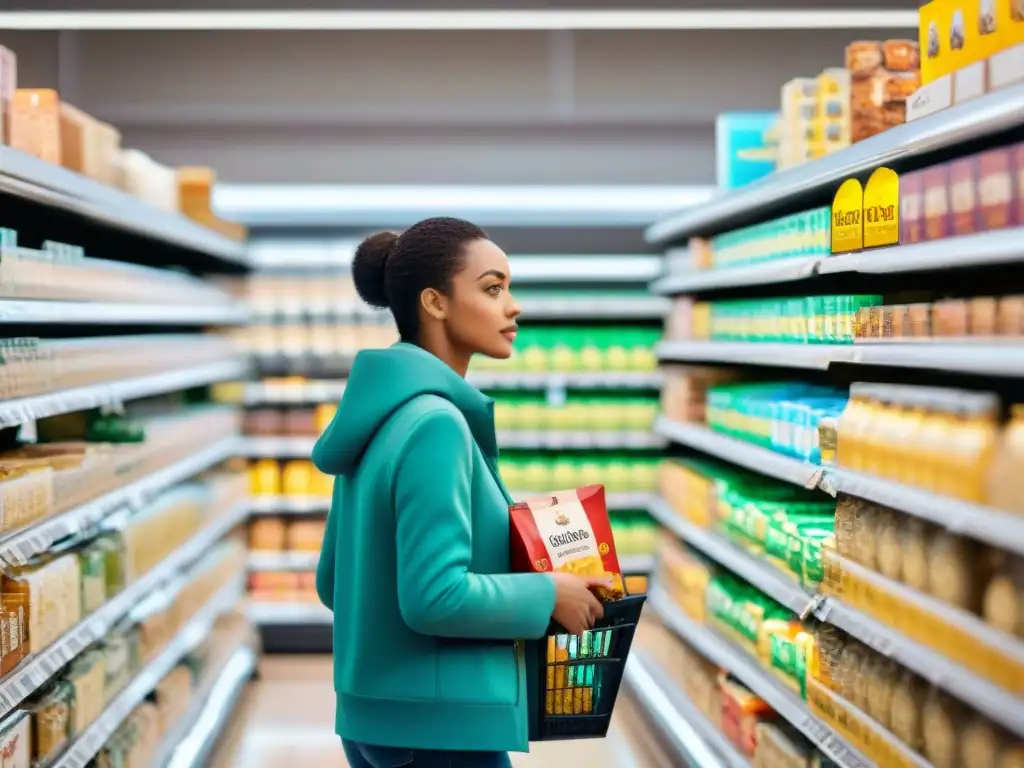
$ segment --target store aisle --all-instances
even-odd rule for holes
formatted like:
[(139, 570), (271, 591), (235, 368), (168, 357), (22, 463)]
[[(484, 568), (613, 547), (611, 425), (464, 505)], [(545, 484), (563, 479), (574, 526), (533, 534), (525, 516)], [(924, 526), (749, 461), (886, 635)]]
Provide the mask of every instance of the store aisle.
[[(264, 657), (261, 668), (261, 679), (250, 687), (211, 763), (211, 768), (344, 768), (346, 764), (339, 742), (331, 727), (334, 707), (329, 657)], [(568, 742), (540, 745), (531, 754), (516, 756), (513, 761), (515, 768), (563, 768), (568, 765), (585, 765), (589, 768), (659, 768), (670, 765), (648, 745), (644, 729), (627, 701), (622, 700), (610, 736), (604, 740)]]

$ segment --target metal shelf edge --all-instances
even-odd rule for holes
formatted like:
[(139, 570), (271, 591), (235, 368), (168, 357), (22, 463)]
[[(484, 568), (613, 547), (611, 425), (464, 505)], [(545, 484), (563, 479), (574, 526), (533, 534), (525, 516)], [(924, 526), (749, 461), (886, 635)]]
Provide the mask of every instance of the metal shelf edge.
[(39, 202), (47, 202), (78, 213), (96, 221), (122, 229), (129, 229), (156, 239), (242, 265), (247, 265), (246, 246), (230, 239), (179, 214), (168, 213), (117, 189), (8, 147), (0, 146), (0, 188), (14, 195)]
[(700, 768), (750, 768), (750, 764), (702, 713), (679, 692), (672, 690), (671, 678), (662, 667), (642, 650), (633, 650), (626, 667), (623, 680), (675, 751), (680, 764), (694, 765)]

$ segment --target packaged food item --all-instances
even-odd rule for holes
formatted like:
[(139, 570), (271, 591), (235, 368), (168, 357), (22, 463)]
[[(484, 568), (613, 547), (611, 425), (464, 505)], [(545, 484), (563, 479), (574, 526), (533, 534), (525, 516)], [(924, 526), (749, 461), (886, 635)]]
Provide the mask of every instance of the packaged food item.
[(13, 101), (17, 85), (17, 61), (15, 53), (6, 47), (0, 46), (0, 143), (9, 143), (10, 129), (10, 108)]
[(929, 687), (924, 680), (908, 670), (903, 670), (895, 681), (891, 693), (891, 708), (887, 722), (892, 733), (917, 753), (921, 753), (924, 748), (923, 714), (929, 693)]
[(1024, 336), (1024, 296), (1007, 296), (999, 299), (997, 311), (996, 331), (997, 335), (1016, 337)]
[(924, 226), (923, 203), (924, 181), (922, 172), (911, 172), (900, 176), (900, 244), (909, 244), (924, 241)]
[(31, 725), (31, 721), (27, 712), (20, 710), (16, 710), (0, 721), (0, 752), (3, 768), (29, 768), (33, 765)]
[(969, 306), (967, 300), (957, 299), (938, 301), (933, 305), (932, 328), (935, 336), (941, 338), (954, 338), (968, 335), (969, 321)]
[(745, 754), (752, 757), (755, 750), (758, 725), (766, 719), (775, 716), (770, 707), (761, 699), (739, 682), (730, 678), (720, 680), (720, 688), (722, 695), (722, 729), (726, 736)]
[(949, 163), (949, 201), (951, 214), (950, 229), (953, 235), (971, 234), (979, 230), (977, 193), (979, 165), (976, 157), (969, 156)]
[(81, 620), (80, 572), (78, 559), (73, 555), (63, 555), (52, 559), (39, 561), (17, 569), (8, 569), (2, 576), (2, 587), (5, 603), (9, 609), (18, 609), (25, 616), (23, 642), (27, 643), (26, 654), (43, 650), (60, 637), (63, 632)]
[(61, 163), (60, 116), (60, 100), (56, 91), (51, 89), (17, 89), (10, 107), (9, 130), (9, 142), (12, 147), (47, 162), (57, 165)]
[(932, 539), (929, 561), (929, 594), (949, 604), (977, 614), (981, 612), (984, 590), (991, 573), (991, 560), (981, 543), (944, 531), (938, 531)]
[(1024, 560), (1016, 555), (1001, 552), (996, 555), (997, 563), (995, 574), (986, 587), (983, 599), (982, 616), (986, 622), (1011, 636), (1024, 637)]
[(980, 214), (979, 221), (980, 227), (985, 230), (995, 230), (1004, 228), (1014, 225), (1014, 202), (1021, 197), (1019, 189), (1015, 189), (1011, 150), (1004, 148), (998, 148), (980, 153), (977, 157), (978, 169), (978, 198)]
[(51, 684), (33, 698), (26, 707), (30, 715), (34, 758), (38, 764), (46, 764), (65, 749), (73, 735), (71, 731), (71, 717), (74, 688), (68, 681), (60, 680)]
[(963, 727), (968, 723), (968, 710), (962, 703), (933, 688), (923, 711), (924, 755), (935, 768), (958, 768)]
[(980, 297), (970, 300), (968, 310), (968, 333), (972, 336), (994, 336), (997, 332), (998, 300), (990, 297)]
[(760, 722), (756, 727), (754, 759), (754, 768), (809, 768), (814, 749), (802, 735), (782, 720), (774, 722)]
[(286, 524), (282, 518), (266, 516), (253, 520), (249, 525), (249, 535), (250, 547), (255, 551), (282, 551), (286, 549)]
[(949, 236), (950, 230), (949, 214), (948, 165), (937, 165), (925, 169), (922, 174), (923, 192), (923, 204), (925, 239), (930, 240), (942, 239)]
[(558, 493), (545, 497), (523, 501), (510, 506), (512, 563), (516, 571), (564, 571), (583, 576), (608, 578), (612, 584), (611, 588), (597, 590), (600, 598), (607, 601), (621, 599), (625, 592), (606, 504), (604, 486), (596, 485)]
[(1002, 732), (993, 724), (980, 716), (974, 716), (961, 732), (960, 755), (961, 764), (973, 768), (998, 768), (999, 758), (1008, 745), (1008, 741)]

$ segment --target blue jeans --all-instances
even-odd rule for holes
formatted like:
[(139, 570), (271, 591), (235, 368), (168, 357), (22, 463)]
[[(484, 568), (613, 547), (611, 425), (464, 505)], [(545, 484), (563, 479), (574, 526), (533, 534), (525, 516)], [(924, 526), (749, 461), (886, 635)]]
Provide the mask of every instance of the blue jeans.
[(350, 768), (512, 768), (507, 752), (486, 752), (419, 750), (368, 745), (343, 739), (342, 743)]

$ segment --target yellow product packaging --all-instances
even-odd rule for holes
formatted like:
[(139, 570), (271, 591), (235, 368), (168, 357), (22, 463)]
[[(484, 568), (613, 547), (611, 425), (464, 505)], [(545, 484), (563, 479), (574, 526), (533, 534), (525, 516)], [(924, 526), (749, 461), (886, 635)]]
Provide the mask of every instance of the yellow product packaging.
[(982, 35), (982, 30), (987, 28), (989, 14), (994, 14), (994, 4), (988, 0), (932, 0), (919, 10), (919, 41), (921, 53), (921, 84), (926, 85), (984, 59), (993, 52), (992, 48), (998, 36), (988, 33)]

